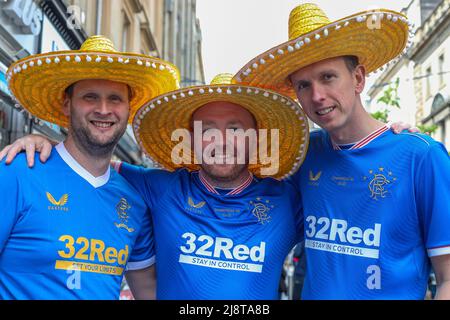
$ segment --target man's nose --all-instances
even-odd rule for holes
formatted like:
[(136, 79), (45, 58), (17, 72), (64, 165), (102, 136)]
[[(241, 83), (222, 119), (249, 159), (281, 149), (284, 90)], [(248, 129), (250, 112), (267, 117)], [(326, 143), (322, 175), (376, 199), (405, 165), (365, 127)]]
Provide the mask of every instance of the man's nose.
[(111, 113), (110, 106), (109, 108), (108, 100), (106, 99), (101, 98), (99, 101), (99, 102), (95, 111), (100, 114), (105, 115)]
[(318, 103), (322, 102), (325, 98), (325, 94), (323, 86), (322, 86), (319, 84), (313, 84), (311, 85), (312, 97), (311, 95), (312, 100), (314, 103)]
[(220, 150), (225, 154), (227, 149), (232, 149), (234, 145), (234, 140), (235, 140), (233, 135), (227, 132), (227, 128), (217, 128), (220, 132), (220, 137), (214, 141), (216, 148)]

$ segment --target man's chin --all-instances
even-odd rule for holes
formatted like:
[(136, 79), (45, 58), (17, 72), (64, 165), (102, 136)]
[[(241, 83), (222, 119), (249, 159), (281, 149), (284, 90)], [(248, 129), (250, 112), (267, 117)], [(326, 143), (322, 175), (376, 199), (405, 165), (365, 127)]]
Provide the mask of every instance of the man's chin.
[(116, 138), (112, 137), (113, 138), (109, 137), (111, 138), (100, 139), (96, 138), (90, 139), (90, 144), (95, 145), (98, 147), (105, 147), (113, 145), (117, 144), (116, 143)]
[(211, 176), (215, 178), (226, 179), (227, 179), (233, 176), (242, 169), (242, 165), (230, 164), (215, 164), (211, 165), (208, 165), (204, 167), (205, 171)]
[(117, 144), (120, 139), (121, 138), (116, 136), (108, 137), (102, 137), (88, 136), (85, 142), (88, 149), (90, 151), (96, 154), (97, 155), (106, 155), (112, 153)]
[(107, 156), (111, 154), (122, 136), (126, 129), (126, 125), (121, 126), (115, 125), (115, 128), (111, 128), (111, 129), (104, 132), (100, 132), (88, 125), (84, 126), (80, 124), (80, 121), (76, 121), (76, 119), (71, 119), (71, 133), (73, 137), (77, 142), (76, 143), (88, 153), (97, 156)]
[(90, 132), (89, 136), (89, 140), (94, 144), (95, 144), (99, 146), (105, 145), (103, 146), (109, 146), (109, 145), (118, 143), (122, 135), (121, 133), (116, 131), (114, 132), (107, 133), (101, 134), (92, 134), (92, 132)]

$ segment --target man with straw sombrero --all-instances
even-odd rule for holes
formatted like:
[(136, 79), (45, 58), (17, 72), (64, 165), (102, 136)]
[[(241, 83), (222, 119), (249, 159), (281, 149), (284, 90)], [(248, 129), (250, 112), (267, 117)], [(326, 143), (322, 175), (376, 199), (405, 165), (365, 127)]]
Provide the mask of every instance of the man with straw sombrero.
[(101, 36), (88, 38), (80, 50), (54, 52), (30, 56), (12, 64), (7, 73), (10, 89), (19, 103), (30, 113), (42, 119), (68, 128), (67, 138), (52, 151), (46, 166), (39, 162), (31, 169), (18, 162), (8, 167), (0, 162), (1, 225), (0, 230), (0, 299), (118, 299), (125, 269), (136, 295), (143, 298), (151, 298), (149, 275), (154, 259), (151, 219), (145, 204), (132, 186), (110, 167), (111, 156), (115, 147), (138, 108), (154, 96), (178, 87), (179, 76), (177, 68), (169, 63), (149, 56), (115, 51), (111, 41)]
[(407, 133), (395, 135), (382, 123), (372, 118), (364, 109), (360, 96), (364, 88), (366, 74), (383, 67), (403, 51), (408, 39), (408, 21), (402, 14), (388, 10), (361, 12), (337, 21), (330, 21), (322, 10), (314, 4), (304, 4), (291, 11), (289, 26), (289, 41), (267, 51), (249, 62), (234, 78), (239, 83), (273, 89), (298, 99), (308, 117), (323, 129), (311, 134), (309, 151), (303, 166), (291, 179), (301, 192), (305, 221), (305, 241), (307, 261), (307, 272), (303, 294), (305, 299), (421, 299), (425, 297), (428, 275), (432, 263), (438, 282), (437, 298), (450, 300), (450, 233), (447, 228), (450, 223), (450, 159), (443, 145), (424, 135)]
[[(172, 91), (152, 99), (138, 111), (133, 122), (134, 135), (142, 149), (157, 165), (167, 170), (147, 170), (126, 164), (117, 165), (116, 169), (141, 193), (152, 213), (156, 251), (157, 299), (277, 299), (279, 281), (285, 257), (303, 235), (299, 194), (292, 186), (276, 179), (290, 177), (300, 166), (307, 151), (309, 132), (306, 117), (297, 103), (293, 100), (270, 90), (231, 84), (231, 73), (215, 77), (211, 84)], [(42, 144), (49, 143), (41, 137), (32, 137), (42, 140)]]
[(155, 234), (157, 281), (157, 299), (277, 299), (279, 281), (285, 257), (302, 236), (302, 218), (299, 195), (293, 187), (274, 178), (290, 177), (300, 166), (307, 150), (309, 134), (307, 119), (295, 101), (270, 90), (231, 84), (232, 75), (218, 75), (211, 84), (176, 90), (155, 98), (139, 110), (133, 122), (135, 136), (140, 146), (152, 160), (163, 168), (177, 171), (147, 170), (122, 163), (120, 171), (143, 195), (152, 212)]

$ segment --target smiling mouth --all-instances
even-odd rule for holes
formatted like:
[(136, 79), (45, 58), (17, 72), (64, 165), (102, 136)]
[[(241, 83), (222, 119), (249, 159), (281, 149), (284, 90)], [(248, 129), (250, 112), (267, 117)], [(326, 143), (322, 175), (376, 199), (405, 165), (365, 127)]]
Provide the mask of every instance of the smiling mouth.
[(229, 159), (234, 159), (235, 157), (234, 155), (228, 154), (221, 154), (219, 155), (220, 154), (212, 156), (216, 159), (225, 161)]
[(114, 124), (114, 122), (108, 122), (94, 121), (90, 121), (92, 125), (93, 124), (96, 127), (100, 128), (105, 129), (112, 127)]
[(332, 106), (334, 107), (331, 107), (319, 110), (320, 111), (316, 111), (316, 114), (320, 116), (323, 116), (328, 114), (333, 111), (336, 107)]
[(212, 155), (206, 156), (210, 159), (208, 160), (211, 161), (216, 165), (225, 165), (236, 164), (237, 159), (237, 155), (235, 153), (234, 155), (229, 153), (217, 153), (213, 151), (211, 154)]

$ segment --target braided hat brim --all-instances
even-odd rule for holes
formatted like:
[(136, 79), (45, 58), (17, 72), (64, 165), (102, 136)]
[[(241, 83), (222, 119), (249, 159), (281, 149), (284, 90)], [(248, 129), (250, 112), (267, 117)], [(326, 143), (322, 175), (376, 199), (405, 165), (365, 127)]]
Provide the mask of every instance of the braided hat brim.
[[(230, 102), (242, 106), (254, 115), (259, 129), (267, 129), (268, 135), (267, 143), (269, 154), (271, 149), (271, 129), (279, 129), (279, 170), (271, 176), (279, 179), (288, 177), (297, 171), (306, 156), (309, 140), (309, 128), (307, 118), (298, 103), (273, 91), (252, 87), (232, 85), (207, 85), (182, 89), (165, 94), (154, 99), (141, 108), (137, 113), (133, 122), (133, 128), (136, 139), (141, 148), (152, 161), (165, 169), (172, 170), (183, 167), (193, 170), (199, 169), (192, 155), (183, 154), (183, 163), (177, 164), (172, 161), (172, 151), (181, 142), (172, 140), (172, 133), (179, 129), (185, 129), (190, 130), (190, 122), (193, 112), (205, 104), (220, 101)], [(257, 164), (249, 164), (249, 170), (257, 176), (261, 176), (261, 169), (271, 166), (258, 156)]]
[(130, 124), (137, 110), (146, 102), (158, 95), (179, 88), (179, 81), (180, 77), (178, 69), (172, 64), (163, 60), (144, 55), (129, 53), (121, 53), (94, 51), (74, 51), (64, 51), (34, 55), (20, 60), (12, 64), (8, 70), (7, 77), (10, 89), (16, 101), (33, 115), (43, 120), (65, 127), (69, 126), (69, 119), (63, 114), (62, 109), (65, 89), (76, 81), (91, 79), (103, 79), (128, 84), (132, 90), (133, 96), (130, 102)]
[(339, 20), (318, 28), (297, 38), (283, 43), (267, 51), (248, 62), (234, 77), (232, 82), (271, 89), (296, 99), (296, 94), (288, 78), (291, 74), (300, 69), (317, 62), (331, 58), (350, 55), (358, 56), (360, 64), (364, 65), (368, 74), (379, 69), (400, 55), (407, 45), (409, 32), (409, 25), (406, 17), (394, 11), (383, 9), (373, 11), (365, 11)]

